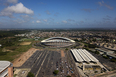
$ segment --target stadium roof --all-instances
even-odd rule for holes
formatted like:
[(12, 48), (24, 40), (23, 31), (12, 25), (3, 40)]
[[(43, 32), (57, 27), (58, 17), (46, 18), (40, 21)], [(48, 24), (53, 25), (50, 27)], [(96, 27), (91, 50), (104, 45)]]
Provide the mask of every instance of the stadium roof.
[(53, 42), (55, 41), (51, 41), (49, 40), (56, 39), (61, 39), (66, 40), (71, 42), (75, 42), (75, 41), (65, 37), (53, 37), (46, 39), (40, 42)]
[(0, 61), (0, 73), (5, 69), (10, 66), (11, 63), (8, 61)]

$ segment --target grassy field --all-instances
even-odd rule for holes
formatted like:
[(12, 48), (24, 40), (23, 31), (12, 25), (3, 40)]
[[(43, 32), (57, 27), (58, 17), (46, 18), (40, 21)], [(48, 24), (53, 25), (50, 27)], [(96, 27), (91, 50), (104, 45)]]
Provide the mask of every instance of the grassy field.
[(21, 39), (21, 41), (33, 41), (35, 39), (30, 39), (25, 38)]
[[(23, 42), (21, 41), (16, 41), (12, 40), (13, 44), (10, 46), (5, 46), (2, 48), (0, 48), (0, 60), (4, 60), (11, 61), (11, 62), (15, 59), (19, 57), (21, 54), (25, 52), (32, 47), (31, 41), (32, 42), (34, 41), (31, 39), (26, 40), (28, 39), (24, 40)], [(26, 45), (19, 45), (22, 43)], [(24, 43), (27, 43), (28, 40), (28, 44), (26, 44)]]
[[(14, 42), (14, 38), (13, 41), (12, 39), (10, 43), (14, 43), (11, 45), (10, 44), (6, 46), (7, 42), (5, 43), (3, 47), (0, 48), (0, 60), (6, 60), (12, 62), (13, 62), (13, 60), (19, 57), (21, 57), (19, 56), (28, 50), (33, 46), (31, 45), (37, 42), (39, 42), (43, 39), (40, 39), (36, 41), (33, 39), (28, 39), (24, 38), (20, 40), (24, 40), (22, 41), (18, 41), (17, 37)], [(2, 40), (5, 41), (7, 40)], [(21, 45), (24, 44), (26, 45)]]
[(20, 43), (20, 45), (30, 45), (32, 43), (30, 42), (24, 42)]
[(22, 45), (24, 46), (21, 45), (19, 46), (14, 46), (17, 47), (13, 49), (11, 53), (11, 51), (3, 52), (5, 54), (0, 55), (0, 60), (3, 60), (12, 61), (17, 58), (23, 53), (27, 51), (27, 50), (31, 48), (32, 45)]

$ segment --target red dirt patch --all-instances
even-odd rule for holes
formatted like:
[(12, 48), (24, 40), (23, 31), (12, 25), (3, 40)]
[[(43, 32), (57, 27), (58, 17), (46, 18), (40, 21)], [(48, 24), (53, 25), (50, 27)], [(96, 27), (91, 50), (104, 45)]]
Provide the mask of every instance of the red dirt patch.
[(61, 50), (61, 57), (65, 57), (65, 54), (63, 50)]
[(31, 48), (27, 51), (28, 52), (23, 53), (20, 57), (13, 62), (13, 66), (16, 67), (20, 67), (27, 59), (33, 55), (33, 52), (34, 54), (36, 50), (37, 50), (39, 49)]

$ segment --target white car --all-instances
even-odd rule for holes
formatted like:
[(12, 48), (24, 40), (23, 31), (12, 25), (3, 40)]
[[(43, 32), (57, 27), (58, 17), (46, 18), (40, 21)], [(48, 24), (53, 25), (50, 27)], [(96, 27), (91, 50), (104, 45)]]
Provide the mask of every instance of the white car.
[(62, 70), (62, 73), (64, 73), (64, 70)]
[(68, 66), (65, 67), (68, 68)]
[(22, 71), (22, 74), (26, 73), (24, 72), (26, 71)]
[(58, 70), (58, 69), (59, 68), (55, 69)]

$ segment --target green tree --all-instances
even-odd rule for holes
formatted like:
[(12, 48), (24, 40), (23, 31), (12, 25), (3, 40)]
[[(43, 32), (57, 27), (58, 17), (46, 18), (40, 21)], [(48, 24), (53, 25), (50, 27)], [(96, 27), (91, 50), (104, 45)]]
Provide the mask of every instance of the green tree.
[(88, 47), (89, 46), (85, 44), (84, 47)]
[(69, 75), (67, 76), (65, 77), (72, 77)]
[(64, 49), (67, 50), (68, 50), (68, 48)]
[(53, 74), (57, 75), (59, 71), (58, 70), (54, 70)]
[(103, 58), (107, 59), (109, 58), (105, 55), (103, 55)]
[(73, 47), (76, 48), (76, 46)]
[(74, 39), (74, 41), (78, 42), (78, 39)]
[(93, 72), (96, 73), (98, 73), (98, 71)]
[(29, 72), (27, 76), (28, 77), (35, 77), (33, 73)]
[(95, 42), (96, 42), (96, 39), (91, 40)]
[(91, 48), (95, 48), (96, 46), (92, 44), (88, 44), (88, 47)]
[(95, 54), (100, 54), (99, 51), (95, 51)]
[(112, 62), (116, 62), (116, 60), (114, 59), (109, 60)]

